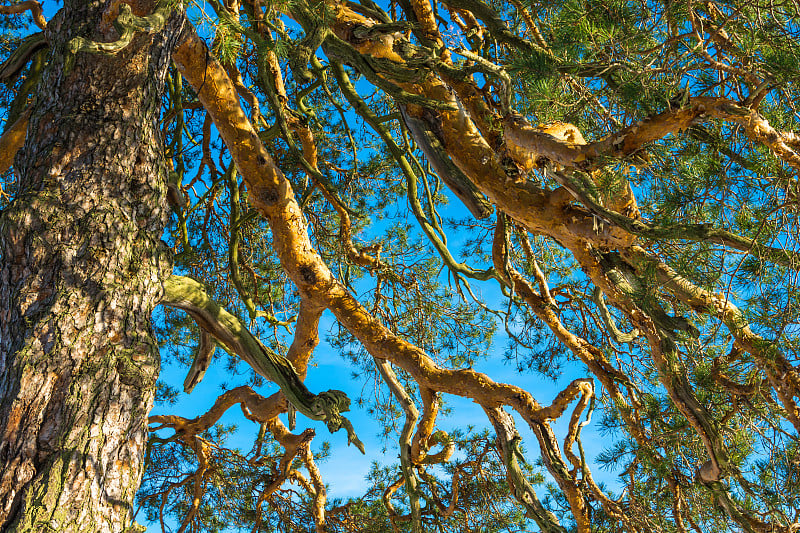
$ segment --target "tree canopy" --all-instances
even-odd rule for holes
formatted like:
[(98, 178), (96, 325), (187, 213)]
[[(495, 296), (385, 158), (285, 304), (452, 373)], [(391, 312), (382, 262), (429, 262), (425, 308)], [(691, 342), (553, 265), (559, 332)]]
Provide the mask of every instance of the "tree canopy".
[[(212, 408), (191, 418), (166, 413), (149, 417), (150, 440), (136, 448), (146, 461), (137, 519), (180, 531), (460, 531), (791, 532), (798, 531), (800, 398), (800, 225), (800, 113), (800, 6), (790, 0), (639, 2), (628, 0), (428, 0), (124, 1), (95, 2), (104, 30), (58, 42), (61, 12), (47, 22), (37, 1), (2, 6), (6, 61), (0, 68), (5, 126), (0, 142), (1, 198), (6, 213), (31, 199), (25, 180), (37, 153), (14, 154), (44, 136), (43, 83), (89, 76), (79, 66), (94, 58), (123, 57), (148, 36), (164, 34), (171, 59), (160, 86), (155, 144), (166, 162), (166, 198), (171, 214), (164, 234), (152, 234), (173, 263), (160, 275), (154, 326), (162, 357), (187, 369), (184, 384), (160, 381), (155, 395), (163, 413), (178, 395), (191, 392), (207, 370), (230, 375)], [(335, 461), (338, 446), (381, 432), (400, 461), (374, 465), (361, 497), (329, 502), (319, 460)], [(353, 391), (311, 391), (303, 383), (321, 336), (341, 355), (340, 365), (353, 374)], [(553, 381), (561, 392), (551, 398), (473, 369), (489, 362)], [(473, 400), (486, 415), (476, 426), (447, 432), (438, 427), (453, 395)], [(233, 407), (262, 428), (246, 451), (230, 444), (233, 429), (218, 422)], [(296, 411), (334, 432), (331, 448), (311, 429), (293, 433)], [(589, 424), (602, 434), (603, 453), (588, 461), (580, 434)], [(86, 153), (110, 139), (141, 140), (126, 129), (102, 132), (77, 146)], [(347, 409), (368, 410), (375, 425), (352, 424)], [(536, 438), (522, 443), (516, 424), (526, 424)], [(336, 319), (326, 332), (320, 325), (326, 310)], [(281, 388), (271, 396), (265, 378)], [(0, 386), (3, 403), (13, 394)]]

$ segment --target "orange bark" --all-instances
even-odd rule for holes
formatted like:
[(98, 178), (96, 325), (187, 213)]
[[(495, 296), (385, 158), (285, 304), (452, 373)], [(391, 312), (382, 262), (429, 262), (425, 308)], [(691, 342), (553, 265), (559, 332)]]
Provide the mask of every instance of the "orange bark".
[(30, 113), (30, 109), (19, 117), (16, 122), (7, 129), (0, 139), (0, 174), (9, 169), (13, 163), (14, 157), (24, 143), (26, 137)]
[(46, 29), (47, 23), (43, 15), (43, 11), (40, 3), (35, 0), (26, 0), (18, 4), (7, 6), (0, 6), (0, 14), (18, 14), (29, 10), (35, 23), (40, 29)]
[(200, 100), (212, 117), (250, 191), (250, 200), (269, 222), (274, 235), (273, 246), (285, 270), (303, 296), (330, 309), (341, 323), (376, 357), (387, 359), (407, 371), (422, 385), (438, 391), (469, 397), (488, 406), (510, 405), (529, 421), (539, 420), (539, 405), (529, 393), (519, 387), (494, 382), (486, 375), (470, 370), (450, 370), (439, 367), (422, 350), (398, 337), (386, 328), (363, 307), (332, 274), (310, 241), (306, 225), (290, 184), (275, 165), (240, 106), (235, 89), (221, 65), (208, 54), (205, 44), (193, 31), (189, 31), (174, 52), (173, 59), (184, 78), (194, 87)]

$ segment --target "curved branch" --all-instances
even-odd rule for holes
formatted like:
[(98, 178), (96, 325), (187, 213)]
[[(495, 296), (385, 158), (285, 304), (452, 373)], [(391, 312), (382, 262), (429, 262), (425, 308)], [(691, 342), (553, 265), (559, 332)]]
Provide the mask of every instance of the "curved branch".
[(18, 74), (33, 55), (37, 51), (50, 46), (43, 32), (38, 32), (25, 38), (0, 67), (0, 80), (5, 81), (10, 80)]
[(415, 533), (422, 532), (422, 527), (420, 513), (419, 491), (418, 487), (419, 481), (414, 470), (411, 451), (412, 445), (411, 441), (414, 428), (419, 417), (419, 412), (413, 400), (399, 381), (389, 362), (383, 359), (374, 358), (375, 363), (383, 379), (401, 406), (405, 414), (405, 422), (399, 438), (401, 468), (406, 489), (409, 498), (412, 529)]
[(291, 363), (285, 358), (270, 350), (254, 337), (240, 321), (208, 297), (201, 284), (190, 278), (172, 275), (164, 284), (164, 297), (160, 303), (184, 310), (192, 316), (201, 328), (207, 331), (232, 352), (240, 356), (260, 375), (278, 384), (292, 405), (309, 418), (324, 421), (330, 431), (334, 432), (343, 427), (348, 431), (348, 443), (352, 443), (364, 453), (363, 445), (357, 438), (349, 421), (339, 413), (349, 410), (350, 400), (343, 391), (331, 390), (315, 395), (308, 390), (300, 379)]
[(419, 117), (410, 114), (406, 105), (400, 104), (399, 108), (406, 127), (434, 169), (448, 187), (464, 204), (475, 218), (480, 219), (487, 218), (493, 211), (492, 204), (486, 198), (458, 167), (453, 163), (442, 145), (441, 141), (434, 132), (435, 125), (428, 122), (434, 120), (430, 115), (423, 112)]
[(567, 529), (560, 525), (556, 517), (543, 506), (520, 466), (520, 459), (524, 459), (520, 447), (521, 438), (516, 430), (513, 417), (501, 408), (488, 408), (484, 406), (485, 411), (495, 430), (502, 460), (506, 468), (506, 474), (512, 491), (517, 500), (523, 504), (529, 517), (534, 519), (541, 530), (546, 533), (566, 533)]
[(3, 173), (10, 168), (13, 163), (16, 154), (25, 142), (31, 110), (29, 107), (17, 121), (8, 128), (0, 138), (0, 173)]
[[(411, 453), (412, 461), (416, 464), (426, 464), (437, 463), (447, 461), (449, 457), (446, 452), (449, 441), (445, 432), (441, 431), (433, 432), (439, 408), (439, 399), (437, 394), (429, 388), (422, 388), (420, 391), (423, 407), (423, 413), (422, 418), (419, 423), (411, 444)], [(441, 443), (445, 447), (435, 456), (430, 456), (426, 454), (434, 443)]]
[(274, 395), (267, 399), (246, 386), (239, 386), (224, 393), (217, 398), (211, 408), (203, 414), (193, 419), (189, 419), (175, 415), (154, 415), (149, 417), (148, 422), (157, 426), (150, 427), (150, 431), (155, 431), (169, 427), (177, 433), (184, 434), (198, 434), (213, 426), (223, 415), (228, 409), (237, 404), (241, 404), (243, 410), (249, 413), (253, 420), (265, 422), (279, 415), (281, 411), (278, 401), (273, 401)]
[(36, 0), (26, 0), (18, 4), (7, 6), (0, 6), (0, 14), (8, 15), (9, 14), (17, 14), (26, 11), (30, 11), (34, 22), (42, 30), (46, 29), (47, 22), (43, 15), (43, 10), (40, 3)]
[(683, 108), (674, 109), (649, 117), (595, 142), (584, 143), (565, 140), (532, 127), (520, 115), (510, 114), (503, 121), (503, 137), (509, 147), (509, 153), (522, 167), (531, 168), (538, 166), (539, 159), (546, 159), (561, 166), (586, 169), (601, 163), (603, 159), (611, 157), (624, 157), (638, 151), (646, 144), (672, 134), (687, 130), (698, 123), (713, 119), (733, 122), (740, 125), (750, 139), (767, 147), (778, 157), (796, 170), (800, 170), (800, 156), (792, 147), (795, 134), (777, 132), (763, 116), (756, 111), (725, 98), (707, 97), (691, 97)]
[[(295, 198), (291, 185), (269, 155), (241, 107), (234, 87), (221, 65), (209, 54), (206, 46), (189, 25), (172, 57), (182, 74), (194, 87), (200, 100), (212, 116), (250, 191), (249, 199), (268, 221), (274, 234), (273, 247), (286, 273), (297, 286), (301, 296), (330, 309), (343, 326), (351, 332), (374, 357), (388, 360), (408, 372), (420, 385), (438, 391), (469, 397), (489, 407), (509, 405), (531, 424), (542, 422), (539, 404), (531, 394), (520, 387), (496, 382), (484, 374), (468, 369), (451, 370), (439, 367), (423, 350), (395, 335), (363, 307), (333, 275), (311, 242), (300, 207)], [(526, 203), (526, 210), (531, 211), (536, 202)], [(564, 213), (559, 206), (559, 217)], [(535, 216), (547, 215), (546, 211)], [(527, 198), (517, 199), (524, 203)]]
[(142, 17), (134, 15), (130, 6), (125, 3), (115, 2), (112, 7), (116, 8), (118, 14), (112, 23), (120, 36), (118, 40), (113, 42), (97, 42), (81, 37), (74, 37), (68, 44), (67, 56), (64, 67), (65, 71), (69, 71), (74, 63), (74, 55), (81, 52), (115, 54), (127, 47), (137, 32), (156, 33), (162, 30), (173, 8), (167, 6), (157, 6), (152, 14)]
[(213, 337), (207, 330), (200, 328), (200, 339), (197, 347), (195, 351), (193, 362), (187, 375), (184, 381), (184, 393), (191, 393), (194, 388), (203, 378), (206, 371), (210, 364), (216, 348), (216, 343)]
[(629, 333), (623, 333), (617, 326), (606, 304), (602, 291), (596, 286), (592, 293), (592, 299), (596, 304), (601, 317), (611, 336), (616, 342), (621, 344), (633, 342), (639, 335), (639, 331), (635, 328)]

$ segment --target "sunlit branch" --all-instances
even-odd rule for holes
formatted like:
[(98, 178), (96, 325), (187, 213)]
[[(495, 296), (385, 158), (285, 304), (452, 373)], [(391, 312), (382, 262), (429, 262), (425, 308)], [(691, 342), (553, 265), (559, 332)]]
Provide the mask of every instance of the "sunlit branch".
[(235, 90), (221, 66), (209, 55), (204, 43), (191, 31), (174, 53), (174, 60), (183, 74), (197, 89), (199, 98), (214, 118), (219, 130), (248, 185), (250, 199), (268, 220), (276, 237), (273, 242), (276, 252), (289, 276), (299, 287), (301, 294), (329, 308), (344, 326), (353, 333), (373, 356), (388, 360), (407, 371), (422, 385), (438, 391), (471, 397), (487, 405), (510, 405), (528, 420), (537, 420), (538, 404), (530, 394), (519, 387), (494, 382), (485, 375), (468, 369), (450, 370), (439, 367), (419, 348), (399, 338), (384, 327), (333, 278), (330, 271), (311, 245), (301, 214), (290, 185), (264, 148), (239, 105)]
[(773, 343), (762, 338), (753, 332), (742, 313), (728, 298), (721, 294), (714, 294), (696, 285), (679, 274), (667, 265), (653, 257), (640, 247), (633, 247), (627, 254), (633, 264), (642, 269), (653, 269), (657, 279), (662, 286), (673, 293), (685, 303), (698, 312), (712, 314), (718, 317), (726, 326), (738, 343), (751, 354), (765, 372), (771, 384), (784, 406), (787, 417), (800, 432), (800, 411), (794, 399), (800, 395), (800, 374)]
[[(444, 431), (433, 432), (439, 407), (439, 398), (435, 392), (427, 388), (421, 388), (420, 393), (423, 406), (423, 415), (417, 426), (417, 430), (411, 442), (411, 459), (414, 464), (429, 464), (447, 462), (455, 449)], [(443, 444), (443, 449), (437, 454), (428, 455), (428, 450), (436, 443)]]
[(247, 102), (251, 112), (250, 119), (253, 124), (260, 124), (262, 120), (260, 109), (260, 105), (256, 96), (249, 88), (245, 86), (240, 74), (238, 70), (235, 66), (231, 65), (227, 69), (229, 75), (236, 88), (239, 95), (241, 97)]
[(0, 174), (9, 169), (13, 163), (16, 154), (22, 146), (25, 141), (30, 114), (30, 108), (14, 123), (9, 127), (6, 130), (0, 138)]
[(389, 515), (393, 531), (399, 533), (400, 530), (397, 524), (398, 521), (406, 521), (410, 519), (410, 516), (401, 516), (399, 515), (391, 502), (392, 497), (397, 490), (405, 484), (405, 478), (401, 475), (396, 481), (386, 487), (382, 495), (382, 502)]
[[(658, 378), (677, 408), (687, 419), (703, 442), (709, 455), (709, 464), (712, 471), (708, 472), (709, 479), (719, 479), (727, 475), (730, 467), (717, 422), (713, 418), (706, 408), (698, 400), (686, 375), (686, 370), (679, 362), (676, 331), (692, 334), (692, 326), (687, 320), (668, 316), (657, 302), (650, 302), (637, 295), (638, 287), (641, 283), (634, 272), (632, 267), (622, 262), (615, 263), (598, 261), (597, 266), (599, 271), (593, 281), (612, 301), (615, 305), (626, 313), (632, 322), (648, 340), (651, 356), (658, 371)], [(613, 255), (606, 261), (613, 261)]]
[(446, 518), (452, 516), (457, 507), (460, 489), (459, 482), (464, 467), (472, 462), (467, 463), (460, 463), (454, 466), (450, 485), (451, 489), (450, 494), (450, 500), (446, 506), (442, 502), (438, 492), (435, 487), (437, 483), (436, 478), (422, 469), (420, 471), (420, 476), (427, 482), (432, 494), (433, 501), (438, 508), (436, 516), (442, 518)]
[(193, 419), (189, 419), (175, 415), (154, 415), (149, 418), (150, 430), (155, 431), (167, 428), (171, 428), (176, 432), (175, 436), (200, 434), (213, 426), (231, 406), (240, 404), (243, 408), (254, 421), (265, 422), (279, 415), (282, 410), (278, 402), (272, 401), (272, 397), (265, 398), (246, 386), (240, 386), (225, 392), (218, 397), (212, 407), (205, 413)]
[(221, 343), (244, 360), (258, 373), (268, 379), (277, 383), (292, 405), (305, 415), (314, 420), (324, 420), (331, 433), (343, 427), (348, 431), (348, 441), (354, 443), (363, 453), (363, 446), (355, 435), (351, 425), (340, 413), (349, 410), (349, 400), (344, 392), (333, 390), (314, 395), (305, 386), (288, 360), (265, 347), (237, 318), (229, 313), (208, 297), (200, 284), (190, 278), (172, 275), (165, 283), (165, 293), (161, 303), (165, 305), (182, 309), (191, 315), (200, 326), (211, 334)]
[[(597, 225), (583, 212), (577, 210), (564, 214), (565, 199), (554, 193), (547, 192), (530, 182), (517, 180), (506, 171), (494, 150), (476, 127), (474, 120), (481, 122), (488, 138), (495, 142), (496, 137), (486, 120), (491, 113), (485, 110), (485, 104), (472, 84), (454, 79), (450, 80), (469, 109), (469, 114), (444, 83), (433, 75), (426, 75), (416, 84), (407, 84), (408, 89), (423, 93), (430, 99), (437, 99), (448, 106), (435, 109), (425, 105), (413, 106), (405, 100), (397, 100), (398, 104), (407, 104), (408, 117), (421, 118), (428, 116), (437, 123), (437, 136), (448, 156), (466, 177), (494, 203), (503, 207), (514, 219), (523, 224), (530, 231), (552, 236), (561, 242), (568, 239), (583, 238), (605, 246), (630, 242), (630, 236), (618, 230), (597, 230)], [(369, 57), (379, 57), (402, 66), (404, 61), (383, 38), (355, 43), (351, 47)], [(359, 24), (364, 21), (343, 9), (334, 30), (346, 36), (348, 24)], [(566, 221), (554, 227), (552, 220)]]
[[(505, 237), (507, 230), (505, 217), (499, 216), (493, 240), (492, 255), (496, 270), (503, 273), (508, 277), (503, 281), (509, 286), (513, 286), (516, 293), (520, 295), (527, 305), (575, 355), (580, 358), (613, 396), (620, 406), (627, 406), (627, 402), (619, 391), (618, 382), (629, 388), (630, 381), (626, 376), (610, 364), (603, 352), (584, 339), (570, 332), (563, 324), (556, 312), (556, 308), (548, 303), (519, 272), (508, 263), (507, 241)], [(565, 407), (575, 396), (571, 396), (561, 401), (554, 402), (555, 406)], [(549, 412), (548, 419), (558, 419), (562, 412)], [(561, 394), (573, 394), (577, 391), (567, 392), (573, 389), (567, 389)], [(634, 428), (640, 425), (631, 423)]]
[(509, 30), (507, 25), (494, 9), (481, 0), (448, 0), (443, 2), (449, 7), (469, 12), (482, 21), (494, 38), (525, 53), (535, 53), (543, 50), (539, 46), (515, 34)]
[(47, 23), (43, 15), (43, 10), (40, 3), (35, 0), (26, 0), (18, 4), (6, 6), (0, 6), (0, 14), (5, 15), (23, 13), (21, 12), (30, 11), (34, 22), (40, 29), (45, 30)]
[(520, 463), (524, 458), (520, 449), (521, 438), (516, 430), (513, 418), (501, 408), (489, 408), (483, 407), (495, 430), (498, 445), (503, 463), (506, 468), (506, 474), (513, 494), (525, 507), (527, 515), (534, 519), (541, 530), (547, 533), (566, 533), (567, 529), (560, 525), (556, 517), (543, 506), (522, 470)]
[(253, 532), (258, 531), (261, 523), (263, 502), (270, 498), (292, 474), (297, 474), (291, 468), (292, 462), (296, 456), (301, 455), (308, 450), (310, 442), (315, 435), (313, 429), (308, 429), (297, 435), (290, 433), (282, 423), (275, 418), (271, 418), (266, 424), (276, 441), (284, 448), (284, 452), (279, 461), (276, 475), (271, 478), (269, 483), (261, 490), (255, 503), (255, 516)]
[[(331, 183), (319, 170), (316, 143), (310, 128), (301, 121), (287, 105), (289, 100), (276, 54), (262, 43), (259, 52), (263, 57), (261, 63), (260, 77), (263, 82), (262, 87), (269, 97), (269, 102), (276, 115), (276, 123), (289, 147), (297, 157), (301, 166), (327, 200), (340, 215), (340, 233), (342, 241), (354, 256), (370, 267), (376, 260), (367, 255), (363, 258), (352, 244), (350, 215), (355, 213), (341, 198)], [(301, 149), (298, 149), (291, 135), (292, 130), (297, 134), (301, 142)]]
[(325, 485), (322, 479), (321, 473), (317, 467), (309, 446), (305, 445), (300, 450), (300, 457), (309, 473), (313, 489), (313, 501), (312, 514), (314, 521), (316, 533), (327, 533), (325, 507), (327, 500), (327, 494)]
[(208, 467), (208, 453), (207, 455), (208, 442), (204, 439), (196, 435), (185, 439), (186, 444), (192, 449), (196, 456), (198, 461), (198, 466), (192, 477), (194, 484), (191, 503), (189, 508), (184, 517), (178, 530), (178, 533), (183, 533), (191, 523), (199, 508), (204, 492), (204, 479), (206, 471)]
[(411, 446), (412, 433), (419, 417), (419, 412), (413, 400), (399, 381), (389, 362), (383, 359), (374, 358), (375, 363), (383, 379), (405, 413), (405, 421), (399, 439), (401, 468), (406, 490), (409, 497), (412, 530), (416, 533), (423, 531), (420, 516), (419, 487), (419, 480), (416, 475), (412, 459)]
[[(281, 391), (266, 398), (258, 394), (249, 387), (241, 386), (225, 392), (216, 399), (214, 404), (206, 413), (191, 420), (180, 417), (165, 415), (151, 417), (151, 423), (160, 423), (174, 428), (176, 432), (183, 434), (198, 434), (212, 427), (230, 407), (239, 404), (253, 421), (264, 423), (276, 417), (288, 408), (286, 399)], [(319, 342), (318, 327), (323, 309), (306, 300), (302, 300), (295, 329), (295, 335), (286, 357), (296, 370), (299, 378), (303, 379), (306, 374), (308, 360)], [(187, 379), (194, 373), (191, 370)], [(201, 329), (201, 334), (208, 333)]]
[(512, 155), (524, 168), (534, 168), (541, 165), (540, 160), (545, 160), (567, 167), (587, 169), (603, 163), (608, 158), (626, 157), (642, 149), (646, 144), (689, 129), (699, 123), (714, 119), (733, 122), (741, 126), (748, 137), (770, 149), (776, 156), (793, 168), (800, 170), (800, 156), (791, 146), (794, 134), (777, 132), (763, 116), (756, 111), (725, 98), (705, 97), (691, 97), (683, 107), (649, 117), (597, 141), (589, 143), (561, 139), (529, 125), (523, 118), (513, 114), (507, 116), (504, 120), (503, 134)]
[[(46, 64), (47, 47), (43, 47), (35, 50), (32, 56), (30, 66), (23, 81), (19, 86), (18, 90), (11, 104), (8, 108), (4, 133), (22, 117), (32, 106), (31, 96), (39, 84)], [(0, 67), (1, 71), (5, 72), (4, 67)], [(11, 84), (11, 79), (6, 81)], [(4, 78), (1, 74), (0, 78)]]
[(492, 213), (492, 206), (458, 167), (453, 163), (443, 147), (440, 139), (435, 135), (431, 124), (427, 123), (424, 117), (416, 117), (410, 114), (404, 105), (398, 105), (406, 127), (437, 173), (454, 194), (467, 206), (473, 216), (479, 219), (487, 218)]

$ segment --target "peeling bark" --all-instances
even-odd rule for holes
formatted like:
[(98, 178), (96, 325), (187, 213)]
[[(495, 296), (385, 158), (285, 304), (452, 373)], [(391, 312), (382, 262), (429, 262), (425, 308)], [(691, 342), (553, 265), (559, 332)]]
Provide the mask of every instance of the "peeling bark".
[(325, 421), (332, 433), (344, 426), (348, 434), (348, 441), (364, 452), (363, 446), (355, 434), (349, 421), (341, 416), (341, 412), (348, 411), (350, 400), (343, 391), (331, 390), (315, 395), (306, 388), (290, 361), (266, 347), (236, 318), (208, 297), (200, 284), (190, 278), (172, 275), (164, 284), (164, 295), (161, 303), (184, 310), (192, 316), (201, 328), (242, 358), (255, 371), (262, 376), (278, 384), (291, 404), (311, 419)]
[(373, 356), (389, 360), (410, 373), (420, 384), (439, 391), (470, 397), (490, 406), (510, 405), (528, 420), (537, 420), (539, 405), (529, 393), (518, 387), (494, 382), (484, 374), (469, 370), (450, 370), (439, 367), (422, 350), (393, 334), (366, 310), (334, 277), (312, 245), (299, 206), (296, 201), (291, 186), (263, 146), (239, 104), (234, 87), (221, 65), (208, 55), (206, 46), (194, 32), (188, 32), (174, 54), (174, 59), (183, 76), (196, 88), (199, 98), (214, 120), (248, 186), (253, 204), (268, 220), (273, 231), (275, 251), (287, 273), (304, 297), (331, 310), (340, 322), (358, 338)]
[(559, 524), (557, 518), (542, 505), (535, 492), (523, 473), (519, 461), (522, 456), (520, 449), (521, 438), (516, 429), (513, 417), (500, 408), (485, 409), (486, 413), (494, 428), (497, 436), (496, 438), (507, 473), (507, 477), (512, 491), (517, 499), (525, 506), (527, 515), (534, 520), (542, 531), (548, 533), (564, 533), (568, 530)]

